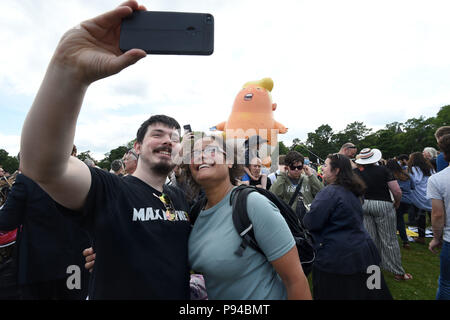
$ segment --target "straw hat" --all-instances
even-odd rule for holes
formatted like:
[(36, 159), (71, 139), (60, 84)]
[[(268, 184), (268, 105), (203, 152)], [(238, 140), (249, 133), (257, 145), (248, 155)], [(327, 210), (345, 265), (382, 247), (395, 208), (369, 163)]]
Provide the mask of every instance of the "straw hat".
[(380, 150), (375, 148), (371, 149), (372, 148), (366, 148), (362, 149), (357, 158), (358, 158), (355, 162), (362, 165), (371, 164), (378, 162), (381, 158), (382, 154)]

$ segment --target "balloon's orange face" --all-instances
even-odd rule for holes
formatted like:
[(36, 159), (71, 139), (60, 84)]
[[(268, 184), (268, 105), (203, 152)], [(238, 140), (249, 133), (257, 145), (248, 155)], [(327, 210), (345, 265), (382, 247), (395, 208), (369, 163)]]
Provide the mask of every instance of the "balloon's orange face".
[(233, 107), (233, 111), (242, 112), (257, 112), (272, 113), (272, 102), (268, 92), (266, 89), (257, 85), (250, 85), (241, 90), (238, 94), (235, 100)]

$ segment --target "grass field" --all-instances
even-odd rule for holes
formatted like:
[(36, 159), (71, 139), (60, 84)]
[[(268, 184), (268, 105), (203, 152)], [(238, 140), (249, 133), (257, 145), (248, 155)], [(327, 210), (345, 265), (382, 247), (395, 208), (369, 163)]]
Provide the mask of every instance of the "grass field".
[[(399, 244), (401, 248), (402, 264), (405, 271), (413, 276), (413, 279), (405, 281), (395, 281), (392, 273), (383, 270), (384, 277), (394, 299), (397, 300), (435, 300), (437, 287), (437, 282), (440, 271), (440, 265), (439, 254), (433, 254), (428, 249), (428, 244), (432, 238), (426, 238), (426, 244), (410, 243), (410, 249), (404, 249), (401, 245), (402, 243), (399, 238)], [(312, 287), (311, 274), (308, 278), (311, 289)]]
[(395, 300), (435, 300), (437, 287), (437, 282), (440, 270), (440, 265), (439, 254), (433, 254), (428, 249), (428, 244), (432, 238), (426, 238), (426, 244), (410, 243), (411, 249), (405, 249), (401, 246), (402, 264), (406, 272), (412, 274), (413, 279), (406, 281), (395, 281), (393, 276), (390, 272), (382, 271), (392, 295)]

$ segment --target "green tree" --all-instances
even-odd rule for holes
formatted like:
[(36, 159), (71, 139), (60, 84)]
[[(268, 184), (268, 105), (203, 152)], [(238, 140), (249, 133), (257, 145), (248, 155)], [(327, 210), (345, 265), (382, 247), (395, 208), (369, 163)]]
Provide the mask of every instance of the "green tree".
[(406, 121), (404, 125), (404, 134), (401, 134), (400, 138), (403, 148), (404, 153), (410, 153), (418, 151), (422, 151), (424, 147), (437, 147), (436, 141), (434, 137), (435, 127), (433, 124), (435, 118), (424, 119), (424, 116), (419, 118), (413, 118)]
[[(402, 130), (403, 124), (398, 122), (392, 122), (394, 123), (387, 124), (385, 128), (377, 131), (373, 136), (371, 135), (367, 136), (364, 140), (365, 144), (363, 145), (366, 147), (375, 147), (381, 150), (384, 159), (392, 158), (402, 153), (403, 153), (402, 136), (403, 131)], [(368, 136), (376, 138), (369, 145), (367, 140)]]
[(94, 161), (95, 162), (94, 158), (92, 157), (91, 152), (90, 150), (86, 151), (85, 151), (78, 154), (77, 157), (79, 159), (82, 161), (85, 161), (86, 159), (90, 159)]
[(11, 157), (7, 151), (3, 149), (0, 149), (0, 166), (7, 172), (12, 174), (13, 173), (19, 168), (19, 161), (17, 157)]
[(298, 138), (294, 138), (291, 146), (291, 149), (295, 148), (295, 146), (301, 143), (300, 139)]
[(98, 162), (98, 166), (101, 168), (109, 170), (111, 168), (111, 164), (114, 160), (118, 159), (122, 159), (123, 155), (131, 148), (127, 147), (129, 146), (131, 142), (126, 145), (128, 146), (120, 146), (116, 148), (105, 154), (105, 158)]
[(434, 119), (433, 124), (435, 128), (436, 129), (442, 126), (449, 126), (450, 124), (450, 105), (446, 105), (448, 106), (443, 106), (437, 114), (436, 118)]
[(283, 142), (281, 140), (279, 143), (279, 155), (285, 155), (289, 152), (289, 148), (285, 146)]
[(366, 127), (366, 125), (362, 122), (355, 121), (347, 125), (345, 129), (339, 132), (334, 135), (332, 141), (335, 145), (338, 151), (342, 145), (348, 142), (353, 142), (360, 150), (363, 146), (359, 143), (362, 141), (371, 133), (372, 129)]
[(302, 144), (297, 144), (299, 145), (295, 145), (291, 150), (292, 150), (296, 151), (300, 153), (304, 156), (305, 156), (309, 157), (309, 153), (310, 154), (307, 148)]
[(308, 151), (309, 157), (313, 162), (317, 162), (317, 156), (321, 158), (321, 159), (325, 159), (328, 154), (335, 152), (336, 148), (335, 144), (332, 141), (334, 135), (333, 130), (328, 124), (319, 126), (314, 133), (308, 133), (308, 137), (306, 141), (306, 145), (310, 151)]

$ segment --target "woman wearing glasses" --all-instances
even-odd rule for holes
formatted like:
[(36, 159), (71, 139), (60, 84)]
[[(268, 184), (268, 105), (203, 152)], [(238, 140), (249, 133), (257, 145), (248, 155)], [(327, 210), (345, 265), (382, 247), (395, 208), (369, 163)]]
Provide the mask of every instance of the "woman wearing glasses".
[(247, 209), (258, 244), (265, 254), (263, 255), (249, 247), (245, 249), (242, 256), (234, 254), (242, 241), (233, 224), (230, 197), (231, 193), (243, 171), (242, 166), (236, 164), (236, 153), (233, 147), (229, 146), (219, 137), (205, 137), (196, 141), (190, 159), (190, 163), (183, 165), (189, 178), (205, 191), (207, 201), (194, 223), (189, 240), (189, 258), (192, 269), (204, 275), (208, 299), (227, 299), (231, 300), (252, 299), (260, 300), (271, 299), (312, 299), (308, 283), (302, 269), (293, 237), (285, 221), (276, 208), (267, 198), (255, 192), (251, 193), (248, 197)]
[(342, 154), (328, 155), (323, 168), (323, 176), (328, 186), (319, 192), (311, 206), (311, 210), (306, 214), (303, 221), (305, 226), (312, 234), (316, 251), (316, 258), (313, 268), (313, 285), (314, 299), (332, 300), (377, 299), (392, 299), (379, 267), (380, 259), (376, 246), (364, 227), (363, 221), (362, 196), (365, 189), (365, 184), (352, 170), (350, 159)]
[(298, 197), (303, 197), (303, 202), (308, 209), (315, 196), (324, 186), (312, 169), (308, 166), (304, 166), (304, 157), (298, 151), (291, 151), (285, 156), (286, 172), (280, 174), (270, 189), (273, 193), (289, 204), (295, 193), (297, 186), (301, 183), (300, 191), (292, 203), (291, 206), (295, 212), (297, 207)]

